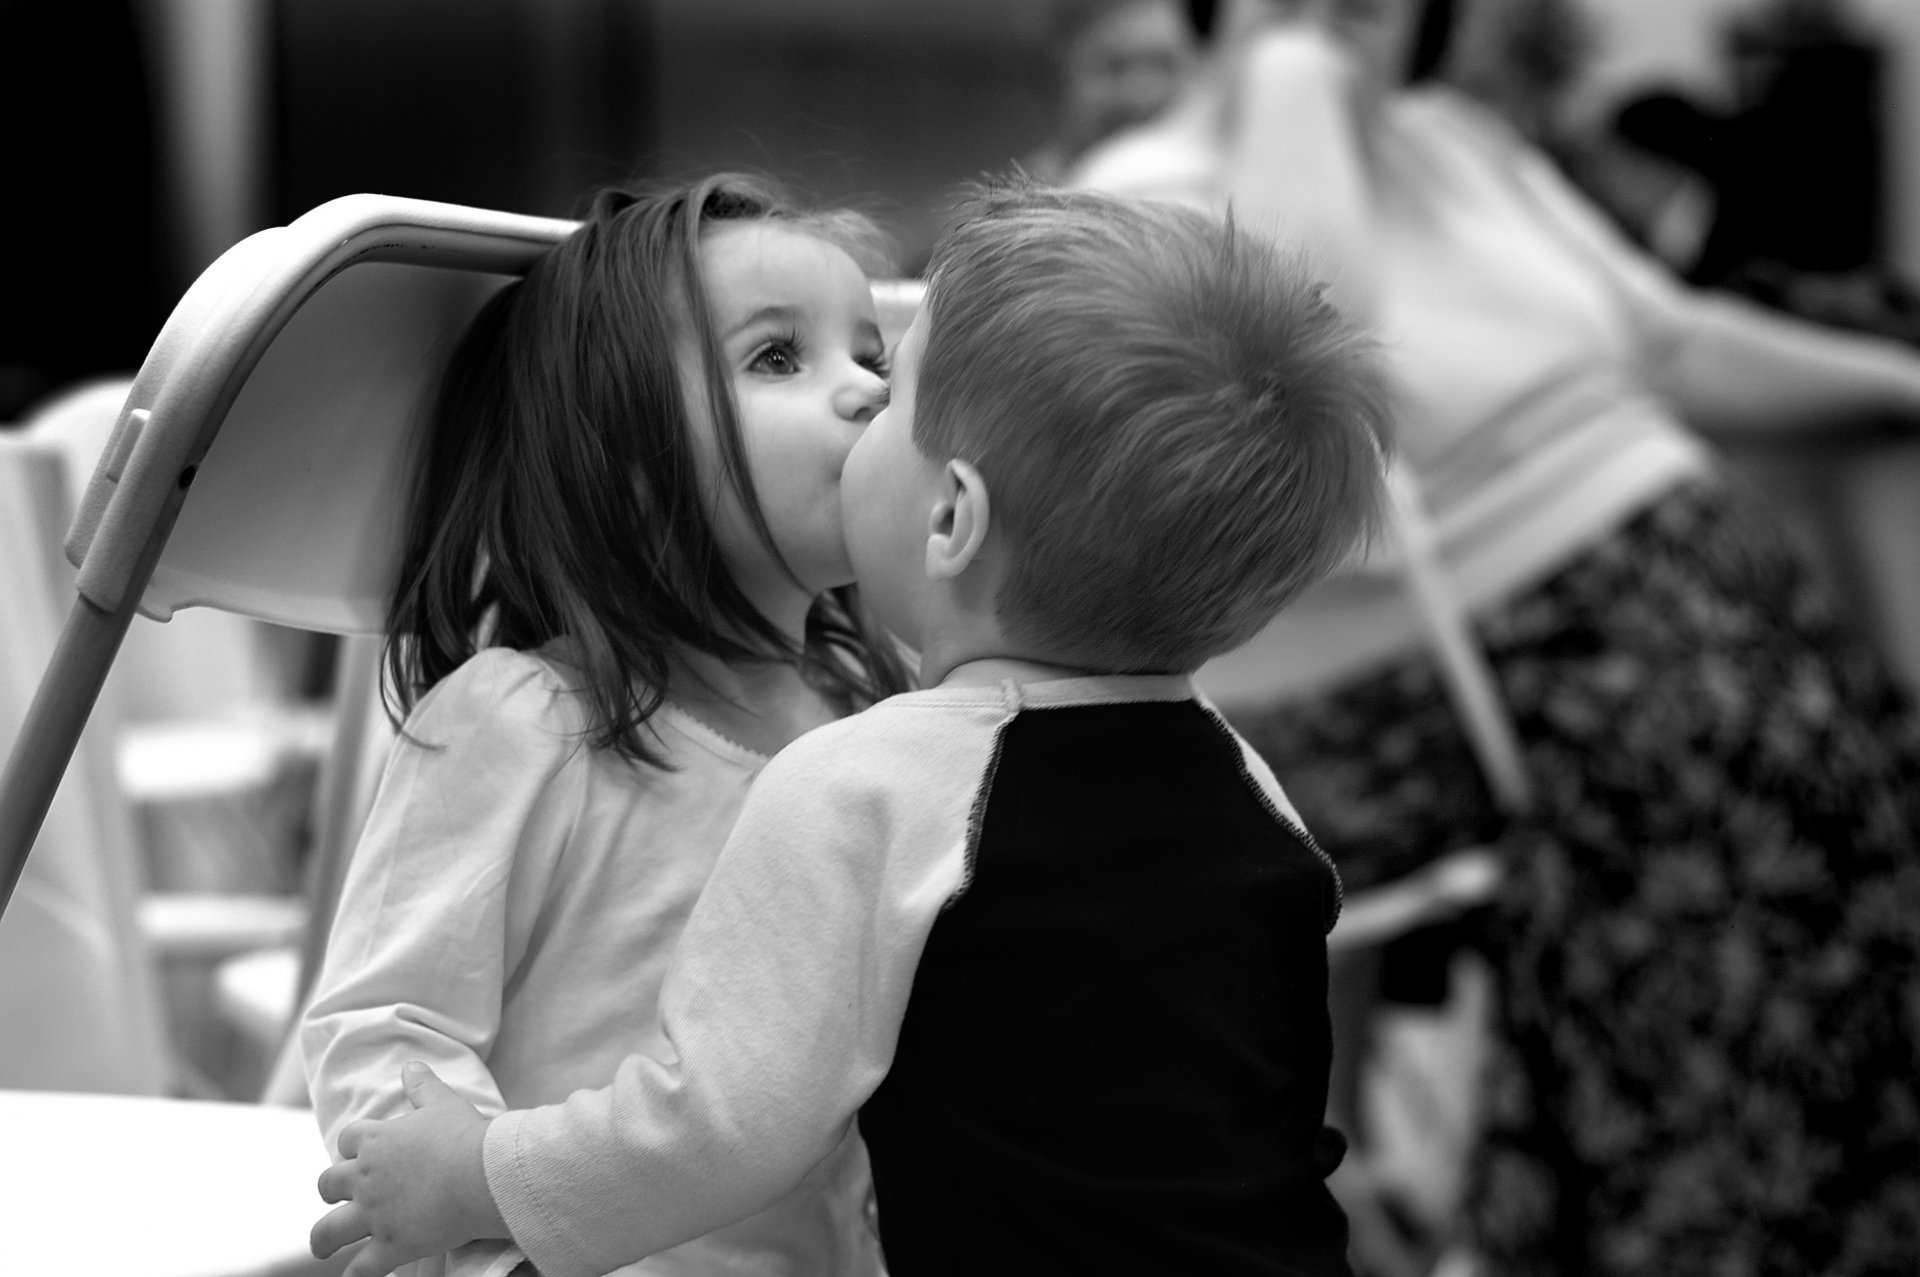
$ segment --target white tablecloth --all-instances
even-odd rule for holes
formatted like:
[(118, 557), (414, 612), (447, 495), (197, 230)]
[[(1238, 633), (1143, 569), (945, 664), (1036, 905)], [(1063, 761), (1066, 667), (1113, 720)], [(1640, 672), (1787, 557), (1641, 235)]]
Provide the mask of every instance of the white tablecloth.
[(328, 1161), (311, 1112), (266, 1106), (109, 1095), (0, 1090), (0, 1273), (32, 1277), (233, 1277), (302, 1272), (308, 1267), (307, 1232), (325, 1210), (314, 1183)]

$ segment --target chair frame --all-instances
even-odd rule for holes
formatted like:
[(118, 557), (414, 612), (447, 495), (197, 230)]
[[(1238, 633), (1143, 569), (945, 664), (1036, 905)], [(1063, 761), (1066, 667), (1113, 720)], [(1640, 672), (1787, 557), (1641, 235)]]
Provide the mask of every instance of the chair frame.
[[(80, 570), (76, 599), (0, 779), (0, 912), (4, 909), (136, 609), (165, 620), (179, 600), (152, 586), (180, 514), (243, 386), (275, 339), (323, 285), (351, 267), (378, 262), (517, 276), (574, 228), (575, 223), (389, 197), (357, 194), (326, 203), (286, 227), (259, 232), (230, 249), (189, 288), (163, 328), (133, 385), (82, 504), (66, 553)], [(303, 618), (262, 617), (314, 629), (342, 629)]]

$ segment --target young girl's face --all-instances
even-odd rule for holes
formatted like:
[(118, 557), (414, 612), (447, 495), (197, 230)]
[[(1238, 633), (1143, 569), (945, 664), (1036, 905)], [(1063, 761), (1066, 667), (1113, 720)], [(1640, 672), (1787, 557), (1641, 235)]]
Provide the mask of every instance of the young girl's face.
[(725, 475), (713, 423), (702, 414), (694, 433), (695, 455), (719, 547), (739, 587), (773, 620), (804, 610), (817, 593), (853, 580), (842, 529), (840, 478), (849, 449), (886, 400), (885, 354), (867, 277), (843, 250), (795, 229), (775, 222), (722, 223), (705, 233), (700, 258), (709, 308), (735, 404), (753, 490), (779, 552), (800, 582), (796, 585), (762, 543)]

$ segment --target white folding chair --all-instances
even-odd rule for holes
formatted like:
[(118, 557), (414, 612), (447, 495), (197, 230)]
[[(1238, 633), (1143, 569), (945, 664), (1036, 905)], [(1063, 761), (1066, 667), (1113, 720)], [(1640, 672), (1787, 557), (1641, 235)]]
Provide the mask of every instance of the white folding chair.
[[(573, 223), (409, 200), (354, 195), (237, 244), (184, 295), (129, 389), (66, 545), (79, 571), (70, 608), (0, 775), (0, 908), (13, 894), (37, 835), (57, 833), (48, 811), (135, 611), (163, 621), (184, 606), (210, 606), (284, 626), (363, 636), (381, 630), (414, 431), (453, 345), (484, 301), (573, 228)], [(318, 1211), (312, 1183), (327, 1159), (310, 1115), (267, 1106), (0, 1091), (0, 1122), (10, 1149), (0, 1180), (10, 1225), (0, 1232), (0, 1270), (171, 1277), (297, 1271), (305, 1260), (305, 1231)], [(336, 848), (350, 846), (357, 788), (345, 763), (321, 814)], [(323, 938), (334, 866), (322, 864), (311, 926), (315, 944)]]
[(286, 626), (343, 634), (376, 634), (381, 628), (413, 430), (453, 342), (485, 299), (571, 229), (573, 223), (407, 200), (355, 195), (325, 204), (289, 226), (260, 232), (230, 249), (187, 291), (134, 381), (80, 509), (66, 550), (79, 568), (78, 595), (0, 786), (0, 890), (10, 884), (135, 610), (163, 621), (181, 606), (210, 606)]

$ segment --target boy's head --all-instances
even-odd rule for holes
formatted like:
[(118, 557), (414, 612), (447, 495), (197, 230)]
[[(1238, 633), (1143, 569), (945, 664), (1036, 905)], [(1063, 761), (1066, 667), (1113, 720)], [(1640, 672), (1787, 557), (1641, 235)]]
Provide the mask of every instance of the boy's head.
[[(1198, 212), (1166, 205), (1015, 183), (976, 191), (934, 249), (925, 304), (897, 359), (896, 404), (874, 424), (873, 453), (906, 446), (887, 437), (909, 421), (913, 448), (928, 463), (961, 462), (989, 491), (999, 579), (993, 605), (1001, 632), (1024, 649), (1085, 668), (1118, 671), (1187, 671), (1250, 637), (1291, 598), (1338, 563), (1374, 528), (1382, 505), (1387, 398), (1372, 343), (1322, 299), (1318, 287), (1266, 242)], [(850, 547), (873, 512), (848, 505)]]

